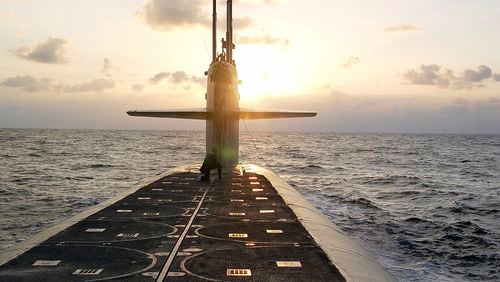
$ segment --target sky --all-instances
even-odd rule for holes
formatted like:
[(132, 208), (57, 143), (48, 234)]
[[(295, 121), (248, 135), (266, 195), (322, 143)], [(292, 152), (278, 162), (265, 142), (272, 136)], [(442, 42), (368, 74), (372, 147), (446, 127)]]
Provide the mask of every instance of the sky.
[[(320, 0), (234, 0), (235, 57), (239, 78), (240, 106), (263, 109), (313, 110), (319, 112), (316, 118), (246, 122), (250, 130), (361, 132), (457, 133), (500, 133), (500, 0), (471, 1), (467, 0), (360, 0), (354, 1)], [(9, 1), (0, 1), (0, 128), (169, 129), (204, 129), (204, 122), (130, 117), (126, 115), (126, 110), (194, 108), (205, 107), (206, 78), (204, 74), (210, 62), (211, 33), (210, 28), (211, 0), (205, 0), (23, 0)], [(219, 39), (224, 36), (225, 1), (219, 1)]]

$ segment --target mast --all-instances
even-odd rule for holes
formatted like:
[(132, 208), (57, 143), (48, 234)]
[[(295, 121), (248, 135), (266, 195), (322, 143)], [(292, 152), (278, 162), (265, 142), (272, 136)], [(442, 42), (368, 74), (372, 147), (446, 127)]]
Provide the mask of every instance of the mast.
[(226, 29), (227, 27), (226, 36), (226, 61), (230, 63), (231, 64), (233, 64), (233, 58), (232, 54), (233, 48), (233, 36), (232, 15), (232, 0), (227, 0), (227, 16)]
[(217, 0), (213, 0), (213, 5), (212, 24), (212, 62), (215, 62), (217, 59), (217, 49), (216, 51), (217, 45), (217, 13), (216, 9), (217, 3), (216, 5)]

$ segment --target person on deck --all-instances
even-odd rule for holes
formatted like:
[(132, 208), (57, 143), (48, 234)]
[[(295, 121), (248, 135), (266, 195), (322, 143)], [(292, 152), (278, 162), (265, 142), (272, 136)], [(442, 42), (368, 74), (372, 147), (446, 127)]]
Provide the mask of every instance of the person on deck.
[(202, 181), (209, 181), (210, 179), (210, 173), (212, 169), (217, 169), (218, 174), (218, 178), (221, 179), (222, 167), (218, 160), (217, 159), (217, 150), (215, 147), (211, 152), (207, 154), (204, 160), (203, 164), (200, 169), (200, 172), (203, 174), (200, 179)]

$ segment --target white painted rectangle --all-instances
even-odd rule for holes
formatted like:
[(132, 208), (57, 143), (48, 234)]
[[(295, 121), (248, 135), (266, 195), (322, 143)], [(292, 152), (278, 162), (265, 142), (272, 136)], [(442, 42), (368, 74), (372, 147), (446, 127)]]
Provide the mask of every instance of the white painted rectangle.
[(77, 269), (71, 274), (78, 275), (98, 275), (104, 270), (102, 269)]
[(244, 233), (229, 233), (228, 236), (230, 238), (248, 238), (248, 234)]
[(281, 230), (272, 230), (268, 229), (267, 228), (266, 233), (271, 234), (280, 234), (285, 233)]
[(60, 260), (37, 260), (31, 265), (34, 266), (56, 266), (62, 261)]
[(275, 211), (273, 210), (260, 210), (259, 213), (264, 214), (275, 213)]
[(120, 233), (116, 235), (118, 236), (116, 237), (127, 238), (137, 238), (139, 235), (139, 233)]
[(259, 188), (254, 188), (253, 190), (252, 188), (252, 192), (260, 192), (265, 191), (263, 189)]
[(302, 265), (300, 261), (276, 261), (276, 265), (279, 267), (288, 267), (295, 268), (302, 267)]
[(100, 233), (105, 231), (107, 229), (105, 228), (89, 228), (85, 230), (85, 232), (90, 233)]
[(117, 213), (128, 213), (132, 212), (132, 210), (116, 210)]
[(268, 197), (257, 197), (254, 199), (259, 200), (268, 200)]
[(229, 276), (235, 276), (240, 277), (244, 276), (247, 277), (252, 276), (251, 270), (249, 269), (227, 269), (226, 275)]

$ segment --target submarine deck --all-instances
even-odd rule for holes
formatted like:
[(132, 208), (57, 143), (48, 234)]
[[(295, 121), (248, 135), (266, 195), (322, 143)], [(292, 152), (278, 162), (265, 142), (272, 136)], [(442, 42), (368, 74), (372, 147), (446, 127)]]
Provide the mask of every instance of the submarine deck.
[(117, 279), (125, 281), (207, 281), (234, 280), (267, 281), (346, 281), (340, 273), (266, 177), (257, 173), (236, 170), (224, 173), (223, 179), (212, 179), (210, 183), (198, 181), (199, 173), (193, 170), (164, 176), (127, 196), (80, 220), (0, 266), (0, 281), (93, 281)]

